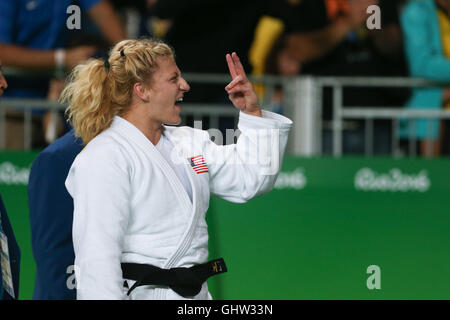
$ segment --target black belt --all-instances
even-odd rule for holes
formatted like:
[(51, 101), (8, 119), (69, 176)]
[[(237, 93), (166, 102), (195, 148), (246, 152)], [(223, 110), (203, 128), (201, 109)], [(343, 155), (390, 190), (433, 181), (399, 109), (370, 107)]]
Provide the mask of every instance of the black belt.
[(169, 287), (178, 294), (184, 297), (191, 297), (197, 295), (200, 291), (203, 284), (208, 278), (214, 275), (227, 272), (227, 268), (222, 257), (218, 259), (214, 260), (188, 268), (180, 268), (162, 269), (158, 267), (146, 264), (124, 263), (121, 264), (124, 279), (135, 280), (135, 284), (128, 290), (127, 295), (128, 295), (137, 287), (145, 285), (156, 285), (167, 286)]

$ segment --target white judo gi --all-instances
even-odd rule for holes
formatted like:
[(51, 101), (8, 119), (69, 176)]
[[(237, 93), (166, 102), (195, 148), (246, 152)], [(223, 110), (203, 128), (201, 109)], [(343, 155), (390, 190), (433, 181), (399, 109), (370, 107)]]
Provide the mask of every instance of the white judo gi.
[[(292, 122), (281, 115), (263, 111), (263, 118), (240, 113), (238, 127), (242, 133), (235, 145), (219, 146), (210, 140), (208, 132), (188, 127), (165, 127), (164, 134), (174, 146), (172, 161), (184, 165), (192, 187), (193, 195), (192, 201), (173, 169), (141, 131), (123, 118), (116, 116), (111, 126), (92, 140), (76, 158), (66, 180), (66, 188), (74, 200), (73, 238), (75, 254), (75, 271), (77, 282), (77, 299), (184, 299), (168, 287), (139, 286), (127, 297), (121, 267), (124, 262), (154, 265), (161, 268), (188, 267), (208, 261), (208, 234), (205, 215), (209, 205), (210, 193), (232, 202), (243, 203), (272, 189), (279, 171)], [(212, 299), (205, 282), (200, 292), (192, 299)], [(206, 170), (198, 167), (192, 159), (198, 159), (200, 155), (206, 163)], [(127, 280), (129, 288), (135, 281)]]

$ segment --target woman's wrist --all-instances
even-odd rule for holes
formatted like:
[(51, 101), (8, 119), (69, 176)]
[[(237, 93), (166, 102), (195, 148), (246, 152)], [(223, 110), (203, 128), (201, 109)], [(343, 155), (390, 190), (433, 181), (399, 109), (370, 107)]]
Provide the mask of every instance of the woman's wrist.
[(257, 108), (250, 110), (243, 110), (243, 112), (249, 115), (251, 115), (255, 116), (262, 117), (262, 111), (260, 107), (258, 106)]
[(65, 66), (66, 55), (66, 51), (63, 49), (57, 49), (54, 54), (55, 66), (58, 68), (64, 68)]

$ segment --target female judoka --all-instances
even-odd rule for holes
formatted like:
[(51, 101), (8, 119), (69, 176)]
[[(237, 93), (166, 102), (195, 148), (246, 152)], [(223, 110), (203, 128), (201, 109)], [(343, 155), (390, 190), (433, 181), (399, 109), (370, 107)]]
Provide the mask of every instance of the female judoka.
[(68, 84), (62, 94), (62, 100), (68, 102), (68, 115), (76, 133), (87, 145), (74, 161), (66, 180), (66, 187), (74, 201), (73, 236), (78, 299), (211, 299), (206, 282), (207, 277), (227, 270), (222, 260), (208, 261), (208, 233), (205, 218), (211, 193), (229, 201), (243, 203), (272, 189), (279, 171), (292, 122), (283, 116), (261, 110), (255, 93), (236, 54), (225, 56), (233, 80), (225, 87), (231, 101), (240, 111), (238, 127), (242, 133), (235, 145), (219, 146), (211, 141), (207, 132), (189, 127), (174, 127), (181, 122), (178, 102), (190, 88), (176, 65), (172, 49), (161, 41), (145, 40), (125, 40), (114, 46), (107, 61), (93, 60), (75, 68)]

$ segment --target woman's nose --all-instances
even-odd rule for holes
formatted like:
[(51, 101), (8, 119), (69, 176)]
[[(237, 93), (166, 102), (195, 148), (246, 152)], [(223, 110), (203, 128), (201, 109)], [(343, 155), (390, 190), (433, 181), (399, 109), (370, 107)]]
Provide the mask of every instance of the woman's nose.
[(0, 87), (4, 89), (6, 89), (8, 86), (7, 82), (6, 81), (6, 80), (2, 74), (0, 74)]
[(181, 78), (181, 82), (180, 87), (182, 91), (188, 92), (190, 89), (190, 87), (186, 80), (183, 78)]

